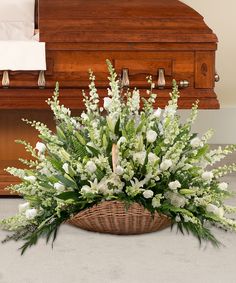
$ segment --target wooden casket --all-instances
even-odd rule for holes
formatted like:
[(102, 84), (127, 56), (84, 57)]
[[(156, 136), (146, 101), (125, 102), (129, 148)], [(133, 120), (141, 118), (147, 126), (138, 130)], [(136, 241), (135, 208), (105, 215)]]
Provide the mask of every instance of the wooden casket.
[[(156, 85), (158, 97), (157, 106), (165, 107), (174, 78), (181, 88), (180, 108), (190, 108), (193, 102), (200, 100), (199, 107), (203, 109), (215, 109), (220, 107), (214, 89), (218, 76), (215, 72), (215, 54), (217, 47), (217, 37), (205, 23), (203, 17), (190, 7), (177, 0), (136, 0), (130, 1), (122, 0), (118, 1), (102, 0), (38, 0), (36, 10), (36, 27), (40, 32), (40, 41), (46, 42), (47, 71), (39, 72), (17, 72), (9, 71), (9, 81), (7, 86), (0, 82), (0, 137), (0, 190), (16, 180), (4, 173), (3, 168), (9, 166), (17, 164), (18, 157), (27, 157), (22, 148), (14, 143), (14, 139), (23, 138), (35, 143), (37, 134), (30, 128), (19, 122), (21, 117), (40, 120), (47, 123), (52, 124), (52, 120), (45, 99), (51, 96), (56, 81), (59, 81), (61, 90), (61, 102), (72, 109), (77, 110), (83, 110), (82, 95), (81, 89), (87, 89), (88, 81), (88, 70), (92, 69), (96, 76), (97, 87), (101, 96), (105, 95), (108, 84), (105, 60), (110, 59), (120, 76), (123, 86), (131, 88), (135, 86), (142, 90), (143, 97), (147, 95), (145, 89), (148, 85), (146, 81), (147, 76), (151, 74)], [(0, 76), (5, 73), (0, 70)]]

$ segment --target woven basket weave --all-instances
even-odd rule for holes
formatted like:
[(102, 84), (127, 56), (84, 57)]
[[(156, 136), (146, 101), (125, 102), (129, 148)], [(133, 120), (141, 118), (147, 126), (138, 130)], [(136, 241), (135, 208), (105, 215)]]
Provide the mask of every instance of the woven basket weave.
[(104, 201), (90, 208), (84, 210), (72, 217), (68, 222), (82, 229), (96, 232), (123, 235), (141, 234), (146, 233), (157, 231), (165, 228), (171, 225), (171, 220), (166, 216), (162, 214), (156, 212), (153, 217), (150, 212), (142, 206), (137, 203), (133, 203), (127, 210), (122, 202), (118, 201)]

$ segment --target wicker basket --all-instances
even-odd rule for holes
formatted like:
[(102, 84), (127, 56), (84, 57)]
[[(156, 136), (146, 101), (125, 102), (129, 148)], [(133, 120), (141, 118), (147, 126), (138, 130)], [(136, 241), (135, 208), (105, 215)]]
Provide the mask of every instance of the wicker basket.
[(80, 212), (68, 221), (69, 223), (74, 225), (82, 229), (96, 232), (123, 235), (141, 234), (146, 233), (157, 231), (165, 228), (171, 225), (171, 220), (166, 216), (162, 214), (156, 212), (153, 217), (150, 212), (142, 206), (137, 203), (133, 203), (127, 210), (122, 202), (118, 201), (104, 201), (92, 207)]

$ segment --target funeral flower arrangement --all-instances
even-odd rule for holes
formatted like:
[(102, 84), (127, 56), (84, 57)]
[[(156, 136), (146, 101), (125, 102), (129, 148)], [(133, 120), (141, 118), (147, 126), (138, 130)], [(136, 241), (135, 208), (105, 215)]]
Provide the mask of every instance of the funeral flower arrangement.
[(224, 200), (232, 195), (228, 189), (228, 184), (220, 181), (221, 177), (236, 170), (236, 163), (213, 169), (210, 167), (222, 159), (228, 154), (236, 150), (236, 145), (210, 150), (207, 144), (212, 135), (211, 130), (201, 137), (191, 132), (191, 127), (197, 116), (197, 103), (193, 105), (190, 117), (181, 125), (179, 117), (176, 113), (179, 94), (176, 82), (173, 83), (173, 90), (170, 96), (170, 100), (164, 110), (153, 108), (157, 96), (153, 92), (154, 87), (151, 77), (147, 78), (150, 85), (149, 98), (142, 101), (143, 107), (140, 106), (141, 100), (138, 89), (123, 91), (120, 87), (119, 81), (111, 63), (108, 61), (110, 87), (101, 107), (100, 100), (95, 84), (95, 75), (90, 71), (89, 94), (83, 93), (86, 111), (82, 113), (80, 117), (72, 117), (69, 109), (59, 104), (59, 91), (57, 86), (53, 97), (47, 101), (53, 111), (56, 123), (56, 131), (52, 132), (45, 124), (39, 122), (23, 120), (39, 131), (40, 140), (35, 147), (24, 141), (19, 141), (32, 156), (32, 160), (21, 160), (29, 169), (7, 168), (8, 172), (22, 180), (20, 184), (10, 186), (9, 189), (23, 196), (25, 203), (19, 205), (19, 213), (11, 218), (5, 219), (0, 222), (1, 228), (14, 232), (4, 240), (25, 240), (21, 248), (23, 252), (29, 247), (37, 243), (38, 238), (43, 237), (54, 242), (60, 225), (82, 210), (104, 201), (118, 200), (128, 203), (139, 203), (151, 212), (157, 212), (167, 215), (182, 233), (191, 232), (200, 240), (210, 241), (217, 246), (219, 242), (212, 233), (209, 225), (213, 225), (226, 230), (236, 230), (236, 221), (226, 215), (236, 211), (234, 207), (225, 204)]

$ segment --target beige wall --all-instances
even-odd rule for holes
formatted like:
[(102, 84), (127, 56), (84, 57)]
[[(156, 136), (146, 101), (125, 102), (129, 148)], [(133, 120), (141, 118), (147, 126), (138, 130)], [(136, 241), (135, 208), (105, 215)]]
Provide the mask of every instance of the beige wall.
[(219, 44), (217, 54), (217, 70), (221, 78), (221, 82), (217, 83), (216, 89), (222, 108), (236, 108), (236, 12), (236, 0), (227, 0), (223, 1), (217, 0), (183, 0), (183, 2), (187, 4), (196, 10), (205, 17), (205, 21), (208, 25), (217, 35), (219, 40)]

